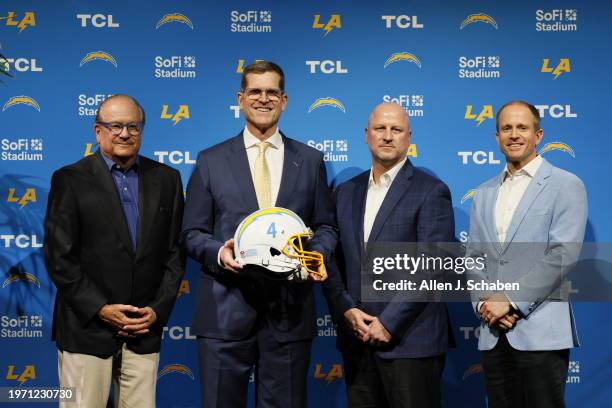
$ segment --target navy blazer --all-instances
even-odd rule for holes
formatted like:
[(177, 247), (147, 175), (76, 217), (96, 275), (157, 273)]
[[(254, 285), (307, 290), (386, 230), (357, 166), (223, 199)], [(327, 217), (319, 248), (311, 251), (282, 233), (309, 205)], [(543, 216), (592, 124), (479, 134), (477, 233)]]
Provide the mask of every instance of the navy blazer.
[[(229, 340), (243, 339), (252, 334), (256, 323), (261, 323), (262, 319), (268, 324), (278, 341), (293, 341), (313, 338), (316, 333), (315, 306), (311, 282), (260, 282), (220, 268), (217, 263), (218, 252), (225, 241), (232, 238), (240, 222), (248, 215), (259, 209), (243, 139), (242, 132), (236, 136), (199, 153), (195, 170), (191, 176), (188, 185), (182, 236), (183, 243), (189, 255), (202, 264), (198, 288), (193, 328), (197, 336)], [(336, 232), (332, 202), (322, 154), (315, 149), (282, 135), (284, 146), (284, 155), (281, 185), (275, 205), (295, 211), (315, 234), (308, 246), (309, 250), (319, 251), (327, 260), (336, 246)]]
[[(379, 318), (384, 327), (393, 335), (393, 342), (376, 353), (383, 358), (417, 358), (443, 354), (453, 342), (446, 305), (442, 303), (405, 302), (371, 303), (361, 302), (360, 273), (364, 242), (363, 223), (367, 190), (370, 172), (369, 170), (340, 185), (335, 192), (336, 213), (339, 231), (339, 244), (335, 262), (328, 267), (329, 277), (323, 288), (332, 314), (338, 325), (338, 348), (342, 351), (348, 351), (351, 345), (358, 341), (344, 323), (343, 313), (350, 308), (356, 307)], [(368, 242), (454, 242), (454, 218), (451, 197), (448, 187), (441, 181), (414, 167), (408, 158), (392, 183), (375, 218)]]

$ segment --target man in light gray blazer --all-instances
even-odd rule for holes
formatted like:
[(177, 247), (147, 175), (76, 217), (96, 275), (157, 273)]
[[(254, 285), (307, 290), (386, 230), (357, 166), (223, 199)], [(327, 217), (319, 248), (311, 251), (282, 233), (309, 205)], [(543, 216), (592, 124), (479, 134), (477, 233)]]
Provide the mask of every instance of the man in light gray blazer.
[(564, 293), (563, 277), (578, 258), (583, 240), (587, 216), (587, 204), (585, 187), (580, 179), (573, 174), (555, 167), (536, 153), (536, 147), (543, 138), (538, 109), (525, 101), (512, 101), (502, 106), (496, 117), (496, 137), (507, 164), (502, 174), (482, 184), (476, 191), (471, 209), (468, 256), (485, 256), (487, 266), (481, 271), (473, 270), (472, 278), (489, 283), (497, 282), (518, 283), (520, 291), (473, 291), (472, 297), (475, 310), (480, 319), (479, 351), (481, 350), (489, 407), (563, 407), (570, 348), (579, 346), (571, 307)]

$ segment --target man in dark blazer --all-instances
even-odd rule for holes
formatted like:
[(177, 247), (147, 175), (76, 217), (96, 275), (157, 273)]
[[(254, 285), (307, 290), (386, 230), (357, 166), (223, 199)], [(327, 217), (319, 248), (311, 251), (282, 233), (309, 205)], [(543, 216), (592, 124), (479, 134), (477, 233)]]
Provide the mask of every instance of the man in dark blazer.
[(287, 104), (287, 95), (284, 91), (284, 75), (279, 65), (261, 60), (245, 68), (237, 98), (246, 122), (246, 128), (236, 136), (199, 153), (195, 170), (189, 180), (182, 237), (189, 255), (202, 264), (193, 327), (198, 339), (203, 406), (224, 408), (245, 407), (247, 403), (247, 390), (251, 369), (255, 366), (257, 407), (306, 407), (306, 379), (310, 358), (311, 343), (316, 334), (316, 319), (312, 283), (264, 281), (247, 276), (235, 260), (233, 237), (240, 222), (249, 214), (259, 209), (274, 206), (287, 208), (295, 212), (314, 233), (308, 248), (328, 258), (336, 245), (336, 233), (333, 211), (322, 154), (316, 150), (283, 135), (278, 129), (278, 121)]
[(179, 173), (169, 167), (138, 155), (145, 119), (144, 111), (135, 99), (126, 95), (115, 95), (102, 102), (93, 128), (100, 148), (97, 152), (55, 172), (52, 178), (45, 224), (45, 258), (48, 271), (57, 288), (53, 324), (53, 336), (58, 348), (60, 386), (76, 388), (76, 407), (106, 407), (111, 381), (115, 383), (115, 407), (155, 407), (155, 388), (162, 330), (170, 315), (184, 271), (184, 258), (181, 254), (179, 238), (183, 207), (183, 191)]
[(371, 113), (366, 130), (366, 141), (372, 154), (372, 168), (339, 186), (335, 193), (336, 212), (339, 231), (339, 244), (336, 256), (338, 267), (331, 265), (328, 281), (324, 283), (324, 291), (332, 314), (338, 325), (338, 347), (343, 356), (349, 407), (439, 407), (441, 403), (440, 382), (447, 349), (452, 341), (445, 303), (405, 302), (401, 301), (368, 303), (361, 300), (361, 272), (365, 245), (387, 242), (454, 242), (454, 217), (449, 189), (443, 182), (414, 167), (406, 156), (412, 135), (407, 113), (397, 104), (382, 103)]

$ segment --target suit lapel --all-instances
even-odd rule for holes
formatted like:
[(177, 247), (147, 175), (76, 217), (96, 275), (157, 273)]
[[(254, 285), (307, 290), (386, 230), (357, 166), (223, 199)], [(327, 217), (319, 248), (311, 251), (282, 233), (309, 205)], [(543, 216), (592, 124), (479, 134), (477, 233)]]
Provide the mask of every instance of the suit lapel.
[(241, 132), (232, 140), (230, 150), (227, 155), (227, 160), (228, 166), (231, 170), (235, 184), (237, 185), (245, 204), (245, 209), (248, 210), (247, 213), (251, 213), (259, 209), (252, 176), (249, 165), (248, 157), (245, 149), (243, 136)]
[(363, 228), (364, 220), (365, 205), (369, 175), (369, 171), (368, 171), (361, 174), (355, 182), (353, 192), (351, 203), (349, 204), (352, 212), (352, 223), (356, 244), (356, 248), (362, 250), (364, 243), (364, 232)]
[(502, 247), (502, 252), (506, 250), (509, 244), (512, 240), (532, 204), (547, 184), (547, 178), (551, 175), (552, 166), (547, 162), (543, 160), (538, 170), (529, 184), (514, 214), (506, 236), (506, 239)]
[(369, 237), (368, 241), (376, 241), (386, 220), (401, 198), (407, 191), (411, 182), (410, 179), (412, 177), (414, 169), (408, 158), (404, 166), (400, 170), (392, 183), (387, 193), (375, 218)]
[(485, 217), (485, 225), (488, 230), (489, 241), (493, 243), (496, 250), (501, 253), (502, 249), (502, 245), (498, 239), (496, 223), (495, 211), (497, 199), (499, 192), (501, 181), (494, 186), (490, 187), (486, 190), (485, 203), (486, 205), (484, 207), (486, 212)]
[(129, 230), (125, 216), (114, 180), (102, 157), (102, 153), (98, 150), (95, 154), (93, 159), (91, 168), (93, 177), (92, 183), (98, 186), (103, 192), (105, 197), (100, 199), (101, 205), (99, 207), (104, 214), (105, 219), (109, 220), (110, 225), (114, 228), (119, 238), (126, 248), (133, 254), (133, 246), (130, 237)]
[(160, 189), (160, 181), (156, 179), (153, 168), (148, 161), (141, 158), (140, 162), (139, 177), (139, 213), (136, 256), (137, 260), (142, 255), (142, 251), (146, 248), (147, 241), (159, 207)]
[(275, 206), (282, 207), (286, 207), (298, 182), (300, 172), (302, 165), (302, 159), (294, 146), (293, 141), (287, 138), (281, 133), (283, 140), (284, 148), (283, 167), (279, 192), (276, 201)]

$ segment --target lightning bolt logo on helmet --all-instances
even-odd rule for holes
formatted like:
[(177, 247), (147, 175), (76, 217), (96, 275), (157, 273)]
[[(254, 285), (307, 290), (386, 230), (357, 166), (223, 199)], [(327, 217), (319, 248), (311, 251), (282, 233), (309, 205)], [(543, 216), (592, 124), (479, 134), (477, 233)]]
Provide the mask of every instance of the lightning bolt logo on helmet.
[(117, 62), (113, 56), (106, 52), (102, 51), (97, 51), (93, 52), (89, 52), (80, 62), (80, 67), (92, 61), (96, 60), (100, 60), (105, 61), (111, 64), (117, 68)]
[(399, 52), (395, 53), (388, 57), (384, 64), (384, 68), (398, 61), (408, 61), (413, 63), (421, 69), (421, 62), (414, 54), (407, 52)]
[(317, 99), (309, 108), (308, 113), (310, 113), (314, 110), (319, 108), (323, 106), (330, 106), (340, 110), (344, 113), (346, 113), (346, 110), (344, 106), (338, 99), (330, 97), (323, 97)]
[(477, 13), (469, 15), (461, 24), (460, 30), (467, 26), (477, 22), (480, 22), (488, 24), (492, 26), (496, 29), (498, 29), (498, 25), (496, 21), (490, 15), (483, 13)]
[(305, 243), (312, 238), (314, 234), (304, 223), (300, 217), (292, 211), (281, 207), (272, 207), (256, 211), (249, 215), (239, 224), (234, 237), (235, 252), (238, 263), (245, 267), (245, 272), (276, 280), (296, 280), (303, 281), (309, 278), (315, 281), (324, 281), (327, 276), (323, 261), (323, 256), (317, 252), (305, 250)]
[(23, 95), (15, 96), (10, 98), (4, 105), (2, 109), (3, 112), (9, 108), (16, 105), (24, 105), (29, 106), (36, 110), (40, 113), (40, 107), (37, 101), (30, 97)]
[(189, 18), (182, 14), (178, 13), (171, 13), (165, 15), (158, 21), (156, 25), (156, 29), (168, 23), (174, 22), (181, 23), (186, 25), (193, 30), (193, 24)]
[(556, 141), (545, 144), (539, 152), (540, 155), (544, 155), (543, 154), (553, 150), (557, 150), (562, 151), (570, 155), (571, 157), (575, 158), (575, 153), (573, 149), (568, 145), (562, 142)]

